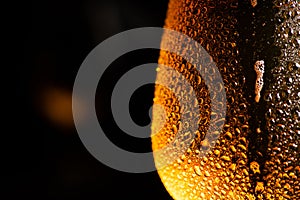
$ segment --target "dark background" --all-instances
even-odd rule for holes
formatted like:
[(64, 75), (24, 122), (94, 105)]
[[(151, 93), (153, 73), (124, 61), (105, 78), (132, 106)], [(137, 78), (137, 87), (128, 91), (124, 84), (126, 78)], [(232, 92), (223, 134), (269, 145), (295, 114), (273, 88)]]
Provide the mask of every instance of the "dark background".
[[(147, 1), (127, 0), (99, 0), (73, 1), (44, 0), (26, 2), (26, 8), (21, 5), (10, 14), (18, 13), (17, 19), (13, 22), (16, 43), (21, 47), (10, 44), (20, 56), (10, 61), (17, 66), (13, 68), (14, 80), (10, 83), (12, 87), (12, 94), (8, 100), (12, 105), (9, 113), (6, 117), (10, 120), (8, 134), (15, 138), (2, 142), (7, 144), (6, 152), (10, 152), (6, 166), (8, 170), (4, 171), (5, 185), (11, 186), (8, 190), (10, 199), (22, 198), (29, 199), (143, 199), (171, 199), (161, 182), (157, 172), (141, 174), (131, 174), (117, 171), (102, 164), (89, 154), (81, 142), (73, 124), (71, 106), (71, 98), (73, 83), (77, 72), (82, 62), (91, 50), (98, 44), (107, 38), (115, 34), (129, 29), (147, 26), (163, 27), (167, 7), (167, 0), (151, 0)], [(143, 152), (151, 150), (150, 139), (139, 140), (127, 136), (118, 129), (111, 118), (111, 114), (108, 110), (111, 90), (119, 77), (131, 68), (140, 64), (157, 61), (159, 51), (149, 50), (143, 50), (130, 53), (121, 57), (114, 62), (101, 80), (98, 87), (103, 93), (97, 94), (96, 105), (100, 123), (105, 126), (106, 131), (112, 141), (123, 148), (138, 152)], [(141, 88), (132, 96), (130, 110), (134, 120), (139, 124), (144, 125), (149, 122), (148, 109), (152, 102), (153, 94), (153, 86), (149, 85)]]

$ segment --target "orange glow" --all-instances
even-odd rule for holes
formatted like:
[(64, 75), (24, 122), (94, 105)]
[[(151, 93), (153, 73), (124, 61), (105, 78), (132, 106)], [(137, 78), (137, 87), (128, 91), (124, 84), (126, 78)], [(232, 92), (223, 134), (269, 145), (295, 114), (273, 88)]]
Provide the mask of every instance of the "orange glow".
[(54, 124), (64, 128), (68, 128), (73, 126), (72, 105), (72, 95), (71, 91), (66, 90), (58, 88), (50, 88), (45, 90), (42, 94), (41, 103), (41, 108), (46, 117)]

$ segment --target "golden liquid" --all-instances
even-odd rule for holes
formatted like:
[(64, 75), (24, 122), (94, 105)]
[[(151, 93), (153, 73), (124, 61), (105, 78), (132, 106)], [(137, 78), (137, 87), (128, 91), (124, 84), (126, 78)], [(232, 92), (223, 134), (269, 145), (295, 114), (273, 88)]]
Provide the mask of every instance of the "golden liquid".
[[(196, 135), (187, 152), (179, 157), (174, 159), (171, 153), (164, 159), (176, 160), (171, 164), (157, 170), (165, 187), (174, 199), (300, 199), (300, 172), (299, 157), (300, 117), (298, 112), (300, 103), (300, 74), (298, 66), (300, 62), (300, 30), (299, 26), (300, 6), (298, 1), (274, 1), (273, 3), (277, 10), (275, 17), (282, 20), (275, 28), (274, 36), (275, 40), (274, 45), (280, 49), (280, 56), (276, 57), (276, 64), (271, 71), (266, 72), (272, 74), (264, 92), (263, 107), (268, 111), (257, 124), (248, 123), (255, 113), (250, 112), (251, 108), (255, 103), (254, 98), (250, 98), (245, 89), (247, 83), (245, 77), (246, 75), (240, 60), (240, 48), (237, 43), (239, 38), (237, 13), (239, 8), (237, 0), (219, 1), (170, 0), (164, 27), (184, 33), (194, 39), (202, 45), (212, 57), (222, 75), (227, 99), (227, 115), (223, 129), (215, 145), (205, 140), (205, 134), (208, 128), (211, 116), (217, 121), (222, 119), (217, 114), (211, 112), (209, 91), (201, 77), (190, 64), (185, 62), (182, 58), (169, 52), (161, 51), (158, 63), (174, 68), (189, 80), (195, 91), (199, 104), (200, 118)], [(154, 103), (162, 105), (165, 109), (165, 114), (154, 110), (153, 115), (152, 129), (154, 134), (165, 116), (167, 122), (159, 132), (152, 136), (152, 145), (153, 151), (158, 150), (173, 141), (174, 137), (180, 126), (180, 106), (175, 96), (169, 90), (158, 85), (155, 90)], [(157, 74), (157, 79), (176, 83), (176, 80), (168, 79), (167, 71), (160, 69)], [(260, 138), (267, 138), (265, 153), (254, 147), (261, 144)], [(203, 157), (199, 156), (201, 152), (200, 147), (210, 148), (209, 153)], [(162, 158), (154, 155), (155, 163), (163, 162)], [(163, 37), (162, 42), (172, 44), (167, 37)], [(252, 134), (259, 134), (255, 138), (250, 140)], [(254, 9), (259, 8), (259, 0), (257, 5)], [(252, 4), (249, 0), (249, 10)], [(281, 92), (289, 90), (286, 94)], [(183, 127), (189, 124), (181, 124)]]

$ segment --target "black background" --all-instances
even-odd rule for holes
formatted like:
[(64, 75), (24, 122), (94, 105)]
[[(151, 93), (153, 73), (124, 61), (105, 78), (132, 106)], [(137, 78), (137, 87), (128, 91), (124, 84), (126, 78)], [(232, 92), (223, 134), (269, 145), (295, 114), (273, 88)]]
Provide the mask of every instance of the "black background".
[[(10, 45), (19, 56), (12, 59), (14, 78), (10, 83), (12, 87), (9, 102), (9, 113), (6, 117), (11, 123), (6, 124), (10, 130), (5, 133), (13, 137), (3, 142), (7, 144), (6, 151), (10, 153), (7, 162), (3, 163), (9, 169), (4, 174), (5, 186), (11, 186), (8, 190), (10, 199), (20, 198), (33, 199), (171, 199), (160, 180), (157, 172), (141, 174), (133, 174), (116, 171), (102, 164), (90, 155), (81, 142), (73, 125), (70, 121), (70, 97), (76, 73), (84, 59), (95, 46), (107, 38), (119, 32), (134, 28), (149, 26), (162, 27), (167, 9), (167, 0), (140, 1), (134, 0), (101, 0), (73, 1), (44, 0), (26, 2), (26, 8), (19, 5), (11, 11), (11, 15), (18, 13), (15, 21), (10, 23), (13, 28), (15, 44)], [(157, 61), (158, 52), (151, 50), (143, 50), (124, 55), (111, 65), (99, 86), (98, 91), (102, 89), (104, 96), (97, 94), (96, 103), (100, 121), (113, 136), (111, 140), (119, 146), (137, 152), (144, 152), (151, 149), (150, 140), (135, 140), (121, 133), (110, 118), (109, 103), (110, 93), (114, 84), (121, 75), (131, 68), (139, 64)], [(131, 114), (137, 123), (142, 124), (149, 122), (148, 109), (151, 104), (153, 96), (153, 86), (149, 85), (139, 89), (133, 96), (131, 102)], [(61, 105), (56, 118), (50, 115), (57, 105)]]

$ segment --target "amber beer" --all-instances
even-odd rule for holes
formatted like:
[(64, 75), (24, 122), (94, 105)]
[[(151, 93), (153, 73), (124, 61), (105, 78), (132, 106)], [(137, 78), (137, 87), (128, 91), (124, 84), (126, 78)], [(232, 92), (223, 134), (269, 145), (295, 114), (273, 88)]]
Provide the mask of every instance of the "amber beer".
[[(160, 52), (159, 64), (167, 65), (175, 69), (185, 77), (193, 87), (197, 97), (200, 114), (197, 131), (191, 134), (195, 136), (187, 151), (178, 158), (171, 158), (173, 154), (168, 155), (174, 162), (157, 170), (165, 187), (174, 199), (294, 199), (300, 199), (300, 141), (300, 4), (298, 0), (248, 1), (224, 0), (170, 0), (165, 23), (165, 27), (185, 34), (197, 41), (210, 55), (217, 66), (222, 76), (226, 93), (226, 120), (219, 137), (213, 144), (206, 140), (206, 133), (211, 120), (218, 121), (220, 117), (217, 113), (211, 112), (209, 92), (201, 76), (192, 65), (177, 55), (164, 51)], [(152, 146), (154, 151), (162, 148), (173, 140), (180, 126), (190, 126), (180, 122), (180, 105), (172, 92), (166, 88), (156, 85), (154, 103), (164, 106), (166, 113), (167, 122), (159, 132), (152, 136)], [(158, 70), (157, 79), (162, 80), (172, 81), (180, 87), (176, 80), (168, 79), (168, 74), (163, 70)], [(155, 130), (162, 113), (153, 112), (152, 130)], [(210, 149), (209, 153), (200, 157), (202, 148)], [(160, 162), (160, 157), (153, 157), (156, 163)], [(168, 41), (168, 37), (163, 37), (162, 43)], [(258, 70), (264, 69), (262, 73)]]

